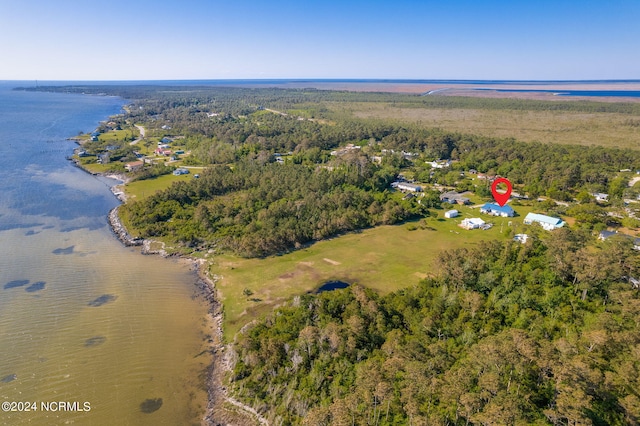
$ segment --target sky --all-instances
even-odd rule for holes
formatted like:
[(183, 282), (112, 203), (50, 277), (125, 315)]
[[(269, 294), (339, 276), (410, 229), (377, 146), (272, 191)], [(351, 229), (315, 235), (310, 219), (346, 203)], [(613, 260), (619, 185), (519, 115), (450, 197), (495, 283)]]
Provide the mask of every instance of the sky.
[(640, 79), (640, 0), (367, 0), (179, 0), (0, 0), (0, 80), (170, 80), (193, 79), (451, 79), (474, 80), (575, 80)]

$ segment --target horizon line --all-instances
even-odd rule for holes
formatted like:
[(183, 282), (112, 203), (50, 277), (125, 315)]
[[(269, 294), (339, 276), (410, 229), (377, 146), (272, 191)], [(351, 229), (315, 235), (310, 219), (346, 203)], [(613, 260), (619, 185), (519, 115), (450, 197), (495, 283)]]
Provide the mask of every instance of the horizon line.
[(453, 79), (439, 78), (435, 79), (407, 78), (311, 78), (296, 77), (294, 78), (204, 78), (164, 79), (118, 79), (114, 80), (100, 79), (0, 79), (0, 82), (27, 82), (32, 81), (41, 83), (48, 82), (95, 83), (125, 83), (148, 82), (348, 82), (352, 83), (383, 82), (406, 83), (477, 83), (481, 82), (492, 83), (580, 83), (591, 82), (595, 83), (610, 82), (616, 82), (620, 83), (629, 82), (640, 83), (640, 78), (628, 79), (516, 79)]

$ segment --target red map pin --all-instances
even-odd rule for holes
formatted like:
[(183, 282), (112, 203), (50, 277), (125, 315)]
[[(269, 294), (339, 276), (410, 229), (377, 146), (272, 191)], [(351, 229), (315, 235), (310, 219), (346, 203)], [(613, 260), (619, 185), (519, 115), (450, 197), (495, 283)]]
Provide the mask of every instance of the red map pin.
[[(495, 200), (501, 207), (505, 205), (509, 199), (512, 191), (512, 184), (508, 179), (504, 178), (499, 178), (494, 180), (492, 184), (491, 191), (492, 189), (492, 194)], [(505, 184), (507, 188), (505, 193), (501, 193), (497, 191), (497, 186), (502, 183)]]

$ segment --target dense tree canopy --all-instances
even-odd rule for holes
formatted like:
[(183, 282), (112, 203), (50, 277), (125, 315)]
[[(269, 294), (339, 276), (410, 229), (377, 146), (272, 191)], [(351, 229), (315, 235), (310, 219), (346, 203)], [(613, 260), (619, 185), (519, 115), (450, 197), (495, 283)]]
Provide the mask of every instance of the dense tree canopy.
[(395, 174), (395, 170), (367, 163), (345, 164), (331, 170), (321, 167), (294, 164), (283, 166), (276, 163), (263, 164), (256, 159), (236, 163), (233, 168), (223, 165), (208, 168), (199, 179), (177, 184), (141, 202), (132, 202), (123, 206), (123, 212), (144, 237), (169, 236), (190, 245), (215, 244), (234, 251), (244, 256), (261, 256), (283, 252), (307, 242), (324, 238), (345, 232), (381, 224), (392, 224), (409, 218), (428, 215), (427, 208), (440, 202), (435, 194), (418, 202), (414, 199), (403, 199), (401, 194), (390, 193), (387, 189)]
[(356, 285), (348, 289), (298, 297), (241, 335), (236, 343), (237, 357), (233, 381), (236, 392), (278, 424), (457, 424), (632, 424), (640, 421), (640, 401), (637, 389), (640, 384), (640, 335), (639, 330), (640, 296), (625, 279), (639, 271), (638, 257), (625, 241), (610, 241), (596, 251), (587, 249), (584, 235), (564, 230), (545, 244), (539, 240), (523, 245), (516, 243), (486, 243), (477, 248), (444, 252), (440, 258), (441, 275), (417, 286), (383, 297)]

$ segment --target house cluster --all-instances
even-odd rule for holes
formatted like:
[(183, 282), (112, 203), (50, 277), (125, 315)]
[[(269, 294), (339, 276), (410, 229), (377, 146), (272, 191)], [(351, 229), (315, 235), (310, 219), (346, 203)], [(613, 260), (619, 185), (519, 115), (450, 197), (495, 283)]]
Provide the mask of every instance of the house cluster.
[[(566, 223), (561, 219), (541, 214), (533, 213), (528, 213), (523, 222), (525, 225), (537, 224), (547, 231), (551, 231), (563, 227)], [(494, 203), (486, 203), (480, 207), (480, 213), (488, 215), (507, 218), (515, 216), (515, 211), (511, 206), (507, 205), (501, 206)], [(487, 223), (480, 218), (464, 218), (459, 225), (464, 229), (470, 230), (473, 229), (489, 229), (493, 224)], [(457, 210), (450, 210), (445, 212), (444, 216), (448, 219), (458, 217), (461, 213)], [(515, 240), (523, 243), (527, 241), (527, 234), (518, 234)], [(640, 249), (640, 237), (636, 241)], [(607, 236), (609, 234), (600, 234)]]
[(154, 152), (156, 155), (163, 156), (171, 156), (172, 152), (169, 145), (166, 143), (159, 142), (157, 147)]
[[(179, 159), (179, 155), (185, 154), (184, 150), (178, 149), (172, 152), (170, 145), (176, 139), (183, 138), (180, 136), (175, 137), (163, 137), (157, 144), (154, 154), (157, 156), (170, 157), (170, 160), (174, 161)], [(134, 172), (143, 168), (144, 164), (153, 164), (157, 162), (157, 158), (152, 156), (146, 156), (138, 151), (134, 151), (135, 156), (140, 160), (131, 162), (125, 164), (125, 169), (130, 172)], [(186, 174), (190, 172), (186, 169), (182, 169), (185, 171), (178, 173), (173, 174)]]
[(184, 154), (183, 150), (172, 151), (170, 145), (173, 141), (173, 139), (167, 137), (163, 137), (158, 143), (158, 147), (154, 150), (154, 154), (158, 156), (170, 157), (170, 159), (174, 161), (178, 159), (178, 156)]

